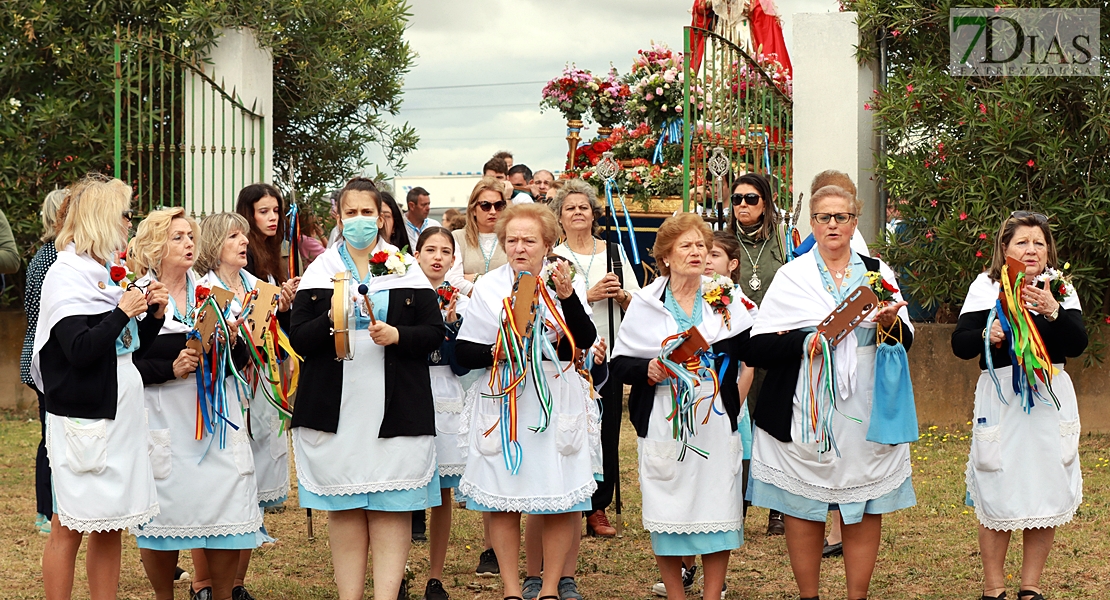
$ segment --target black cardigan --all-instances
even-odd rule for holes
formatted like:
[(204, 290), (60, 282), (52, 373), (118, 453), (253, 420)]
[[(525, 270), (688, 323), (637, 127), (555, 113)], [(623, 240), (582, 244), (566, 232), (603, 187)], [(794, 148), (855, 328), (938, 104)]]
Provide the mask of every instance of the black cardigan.
[[(585, 350), (592, 346), (597, 336), (595, 326), (574, 291), (566, 300), (559, 300), (563, 310), (564, 320), (579, 349)], [(457, 362), (460, 366), (471, 370), (488, 368), (493, 365), (492, 352), (493, 344), (484, 344), (462, 340), (457, 340), (455, 348), (455, 354)], [(564, 337), (560, 339), (556, 350), (561, 361), (572, 360), (570, 344), (568, 339)]]
[[(49, 339), (40, 351), (40, 366), (46, 410), (52, 414), (72, 418), (115, 419), (118, 397), (115, 342), (130, 318), (118, 307), (109, 312), (93, 315), (77, 315), (64, 318), (52, 327)], [(138, 322), (139, 348), (132, 356), (137, 361), (151, 347), (165, 319), (154, 318), (148, 310), (147, 316)]]
[[(654, 402), (655, 386), (648, 383), (648, 365), (652, 359), (619, 356), (613, 358), (610, 364), (611, 376), (623, 383), (632, 385), (628, 400), (629, 418), (635, 429), (638, 437), (643, 438), (647, 436), (651, 412)], [(748, 351), (750, 329), (746, 329), (732, 337), (719, 341), (711, 346), (714, 354), (726, 354), (729, 358), (727, 369), (719, 375), (721, 401), (729, 418), (732, 431), (736, 431), (741, 404), (737, 382), (737, 369), (740, 362), (745, 360)], [(720, 358), (713, 367), (718, 370), (722, 364)]]
[[(749, 366), (767, 369), (752, 418), (754, 424), (782, 442), (791, 442), (791, 420), (793, 412), (793, 400), (804, 352), (804, 342), (809, 332), (801, 330), (794, 330), (783, 333), (767, 333), (752, 337), (746, 362)], [(900, 338), (904, 347), (909, 350), (913, 341), (912, 331), (899, 318), (896, 322), (900, 332), (893, 337)], [(879, 271), (879, 260), (860, 255), (868, 271)], [(892, 345), (897, 342), (892, 338), (886, 342)]]
[[(1066, 357), (1077, 357), (1083, 353), (1089, 342), (1081, 311), (1077, 309), (1060, 310), (1058, 317), (1054, 322), (1049, 322), (1043, 315), (1033, 315), (1033, 321), (1044, 342), (1052, 363), (1066, 363)], [(989, 310), (964, 313), (960, 316), (951, 338), (952, 349), (956, 356), (966, 360), (978, 358), (980, 369), (986, 369), (986, 361), (983, 355), (984, 343), (983, 335)], [(998, 368), (1012, 365), (1007, 347), (996, 348), (992, 346), (991, 351), (993, 367)]]
[[(397, 344), (385, 347), (385, 412), (378, 436), (382, 438), (409, 436), (435, 435), (434, 407), (427, 364), (428, 354), (438, 348), (446, 335), (436, 293), (430, 289), (394, 289), (389, 291), (388, 323), (398, 329), (399, 337)], [(345, 362), (337, 361), (329, 313), (333, 293), (332, 289), (307, 289), (296, 293), (290, 315), (290, 343), (303, 360), (291, 426), (335, 433), (338, 429)]]

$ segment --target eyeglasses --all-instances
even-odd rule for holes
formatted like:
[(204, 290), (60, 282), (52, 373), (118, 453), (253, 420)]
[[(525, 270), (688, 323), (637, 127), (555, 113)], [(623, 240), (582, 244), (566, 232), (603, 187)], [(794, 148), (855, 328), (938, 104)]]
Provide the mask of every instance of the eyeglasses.
[(835, 220), (837, 224), (846, 224), (852, 219), (856, 217), (856, 215), (852, 213), (813, 213), (812, 217), (818, 224), (828, 224), (831, 220)]
[(121, 213), (124, 219), (129, 221), (133, 219), (134, 211), (132, 210), (126, 210)]
[(756, 193), (751, 193), (741, 194), (735, 193), (730, 196), (731, 202), (734, 206), (744, 203), (753, 206), (758, 205), (761, 200), (761, 196)]
[(492, 203), (486, 201), (478, 202), (477, 205), (481, 210), (488, 213), (491, 209), (495, 209), (500, 212), (505, 210), (507, 206), (507, 202), (503, 200)]
[(1048, 217), (1041, 213), (1019, 210), (1011, 213), (1010, 217), (1016, 219), (1021, 219), (1032, 218), (1041, 224), (1048, 224)]

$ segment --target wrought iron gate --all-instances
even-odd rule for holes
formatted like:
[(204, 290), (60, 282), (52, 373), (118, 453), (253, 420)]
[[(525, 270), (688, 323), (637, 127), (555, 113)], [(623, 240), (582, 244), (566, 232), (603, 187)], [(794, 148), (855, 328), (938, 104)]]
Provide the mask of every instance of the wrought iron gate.
[(730, 181), (746, 172), (757, 172), (771, 176), (772, 190), (777, 193), (779, 206), (788, 209), (791, 201), (792, 107), (788, 81), (781, 72), (766, 70), (774, 65), (768, 60), (762, 65), (729, 40), (707, 29), (686, 27), (684, 34), (684, 79), (685, 119), (683, 127), (684, 161), (684, 211), (700, 205), (712, 213), (719, 205), (727, 214)]
[(118, 31), (115, 46), (115, 137), (114, 142), (115, 176), (130, 184), (133, 190), (134, 207), (141, 216), (159, 207), (182, 206), (192, 216), (201, 217), (209, 213), (232, 209), (238, 190), (251, 183), (266, 179), (266, 159), (265, 118), (243, 104), (234, 89), (229, 93), (206, 73), (203, 64), (183, 57), (184, 49), (180, 44), (139, 31)]

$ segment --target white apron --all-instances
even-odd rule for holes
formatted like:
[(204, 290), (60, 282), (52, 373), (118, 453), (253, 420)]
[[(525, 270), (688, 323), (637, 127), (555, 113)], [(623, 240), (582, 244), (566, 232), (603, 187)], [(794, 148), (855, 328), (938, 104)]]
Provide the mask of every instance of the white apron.
[(506, 467), (499, 425), (500, 399), (481, 397), (489, 392), (489, 369), (483, 370), (478, 383), (469, 391), (460, 435), (469, 445), (466, 467), (459, 488), (460, 493), (480, 504), (505, 512), (569, 512), (572, 507), (590, 499), (596, 489), (587, 441), (587, 402), (594, 402), (583, 394), (581, 379), (573, 370), (556, 377), (557, 369), (553, 362), (543, 361), (544, 372), (550, 389), (553, 406), (550, 424), (544, 432), (537, 433), (528, 429), (539, 422), (541, 407), (529, 370), (517, 403), (518, 409), (517, 438), (524, 453), (519, 472), (515, 475)]
[(465, 393), (457, 377), (448, 365), (428, 366), (435, 409), (435, 425), (436, 429), (435, 446), (440, 477), (462, 476), (466, 463), (466, 454), (460, 446), (458, 434), (464, 405)]
[[(699, 411), (696, 434), (689, 438), (689, 444), (710, 453), (706, 459), (689, 450), (682, 461), (678, 460), (680, 443), (674, 440), (668, 415), (671, 402), (669, 385), (655, 385), (655, 397), (646, 438), (638, 438), (638, 464), (643, 508), (642, 517), (644, 529), (653, 533), (695, 534), (728, 531), (742, 531), (743, 522), (742, 489), (742, 448), (739, 434), (732, 431), (729, 417), (714, 414), (705, 425), (700, 422), (704, 415)], [(710, 410), (706, 402), (702, 408)], [(703, 380), (702, 385), (713, 385)]]
[[(202, 440), (195, 440), (197, 401), (196, 373), (185, 379), (178, 379), (147, 387), (145, 393), (151, 443), (150, 456), (161, 512), (150, 524), (131, 530), (132, 535), (158, 537), (195, 537), (245, 534), (258, 531), (262, 525), (262, 514), (258, 507), (254, 459), (242, 412), (236, 403), (228, 412), (228, 420), (240, 428), (235, 430), (228, 426), (224, 448), (220, 448), (219, 439), (206, 432)], [(224, 381), (228, 398), (234, 403), (235, 392), (230, 378)]]
[(143, 386), (141, 377), (131, 360), (131, 353), (117, 357), (117, 406), (115, 419), (74, 419), (47, 413), (46, 428), (46, 446), (50, 461), (58, 516), (63, 526), (82, 533), (121, 530), (149, 522), (160, 510), (148, 453), (150, 444), (143, 400)]
[(1004, 531), (1061, 526), (1071, 520), (1082, 501), (1082, 478), (1078, 450), (1081, 429), (1075, 392), (1069, 376), (1058, 363), (1060, 372), (1052, 378), (1053, 390), (1061, 404), (1060, 410), (1037, 401), (1028, 414), (1023, 411), (1020, 400), (1010, 384), (1012, 368), (1008, 366), (995, 370), (1008, 404), (1001, 403), (990, 375), (984, 371), (976, 384), (974, 422), (971, 450), (966, 470), (966, 484), (981, 525), (990, 529)]
[(428, 485), (436, 471), (436, 448), (433, 436), (401, 436), (381, 439), (378, 434), (384, 416), (385, 402), (384, 348), (374, 343), (367, 330), (356, 330), (353, 335), (355, 359), (344, 363), (340, 414), (336, 434), (302, 427), (293, 428), (294, 457), (298, 480), (308, 491), (321, 496), (358, 494), (398, 490), (418, 489)]
[[(802, 443), (802, 406), (799, 399), (806, 394), (803, 377), (799, 374), (794, 396), (791, 424), (791, 442), (781, 442), (760, 428), (755, 428), (751, 465), (752, 477), (796, 495), (827, 503), (856, 503), (875, 499), (900, 487), (912, 471), (909, 444), (889, 445), (866, 441), (871, 411), (874, 374), (875, 346), (857, 346), (855, 353), (855, 390), (837, 402), (838, 411), (833, 418), (834, 439), (841, 453), (839, 458), (833, 450), (819, 455), (816, 443)], [(849, 420), (845, 415), (861, 419), (862, 424)]]
[(250, 443), (255, 461), (255, 475), (258, 491), (256, 500), (260, 503), (273, 503), (287, 498), (290, 485), (288, 458), (289, 435), (281, 431), (281, 422), (277, 410), (269, 403), (261, 386), (266, 384), (259, 383), (250, 405), (251, 438)]

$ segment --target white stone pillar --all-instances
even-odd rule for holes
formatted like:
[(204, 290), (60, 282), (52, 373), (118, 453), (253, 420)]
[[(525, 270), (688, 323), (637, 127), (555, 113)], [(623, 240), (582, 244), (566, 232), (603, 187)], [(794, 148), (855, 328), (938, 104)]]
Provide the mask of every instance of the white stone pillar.
[(196, 216), (233, 210), (238, 192), (243, 186), (256, 182), (273, 182), (273, 61), (270, 51), (259, 46), (253, 33), (248, 29), (220, 29), (219, 36), (201, 66), (204, 72), (228, 97), (232, 96), (247, 109), (262, 117), (261, 121), (249, 117), (201, 77), (187, 70), (184, 83), (185, 105), (184, 115), (185, 137), (185, 209)]
[[(878, 145), (870, 112), (863, 108), (876, 86), (876, 69), (868, 64), (858, 64), (855, 47), (861, 43), (855, 12), (799, 13), (793, 16), (793, 47), (791, 58), (794, 70), (793, 91), (793, 190), (795, 201), (801, 192), (805, 192), (806, 204), (802, 214), (809, 215), (810, 185), (814, 176), (823, 170), (834, 169), (847, 173), (857, 185), (857, 194), (864, 206), (858, 227), (870, 246), (877, 238), (880, 224), (886, 221), (878, 213), (878, 187), (874, 175), (874, 158)], [(809, 219), (803, 216), (801, 229), (809, 231)]]

